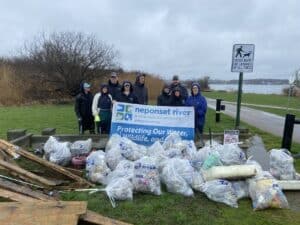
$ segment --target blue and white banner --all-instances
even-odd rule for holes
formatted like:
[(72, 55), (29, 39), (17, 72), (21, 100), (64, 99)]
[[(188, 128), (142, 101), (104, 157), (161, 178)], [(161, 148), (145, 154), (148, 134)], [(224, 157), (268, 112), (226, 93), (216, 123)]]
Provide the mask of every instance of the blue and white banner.
[(184, 140), (194, 140), (194, 111), (193, 107), (179, 107), (157, 106), (141, 105), (116, 102), (113, 107), (111, 127), (111, 135), (115, 133), (128, 138), (139, 144), (150, 145), (158, 140), (163, 141), (170, 133), (175, 132), (179, 134)]

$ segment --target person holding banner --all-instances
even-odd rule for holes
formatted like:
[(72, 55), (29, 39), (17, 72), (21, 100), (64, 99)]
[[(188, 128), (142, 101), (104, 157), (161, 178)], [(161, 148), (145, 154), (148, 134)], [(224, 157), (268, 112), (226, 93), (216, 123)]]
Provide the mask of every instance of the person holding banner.
[(192, 83), (191, 90), (191, 94), (186, 101), (186, 106), (193, 106), (195, 111), (195, 133), (196, 135), (199, 131), (199, 136), (201, 144), (205, 144), (203, 142), (203, 130), (205, 122), (205, 118), (207, 109), (207, 103), (205, 97), (201, 95), (200, 89), (200, 85), (197, 83)]
[(97, 133), (100, 134), (108, 134), (110, 131), (110, 127), (112, 112), (112, 102), (113, 100), (111, 95), (109, 94), (108, 89), (108, 85), (104, 84), (103, 83), (100, 87), (100, 92), (99, 92), (95, 95), (93, 100), (92, 109), (93, 115), (95, 119)]
[(170, 106), (185, 106), (185, 99), (181, 92), (182, 92), (181, 88), (177, 87), (172, 91), (171, 95)]
[(86, 83), (87, 82), (82, 82), (80, 85), (80, 93), (76, 96), (75, 103), (75, 112), (78, 120), (79, 128), (79, 134), (83, 134), (85, 130), (89, 130), (92, 135), (95, 131), (94, 130), (94, 121), (92, 113), (92, 106), (93, 96), (90, 91), (90, 84)]
[(133, 93), (133, 87), (130, 81), (124, 81), (122, 85), (121, 92), (116, 98), (116, 101), (119, 102), (123, 102), (127, 103), (138, 104), (138, 99)]

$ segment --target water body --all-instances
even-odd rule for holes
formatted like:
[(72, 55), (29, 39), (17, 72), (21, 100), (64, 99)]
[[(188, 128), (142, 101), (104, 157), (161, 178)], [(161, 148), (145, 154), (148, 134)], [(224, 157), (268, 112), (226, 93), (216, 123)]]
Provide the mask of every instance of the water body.
[[(282, 94), (282, 90), (285, 88), (290, 87), (287, 85), (273, 85), (269, 84), (263, 85), (245, 84), (244, 83), (242, 87), (243, 93), (248, 93), (267, 94)], [(237, 91), (238, 89), (238, 84), (209, 84), (210, 88), (213, 90), (218, 90), (233, 91)]]

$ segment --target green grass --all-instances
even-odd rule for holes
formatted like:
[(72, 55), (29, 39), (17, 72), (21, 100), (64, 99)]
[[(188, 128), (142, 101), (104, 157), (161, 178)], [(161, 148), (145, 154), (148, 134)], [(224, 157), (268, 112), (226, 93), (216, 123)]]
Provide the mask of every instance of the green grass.
[[(110, 217), (136, 224), (173, 224), (220, 224), (244, 225), (249, 224), (291, 224), (293, 225), (300, 224), (300, 213), (290, 210), (267, 210), (259, 212), (253, 212), (250, 200), (243, 200), (239, 202), (239, 209), (234, 209), (219, 203), (209, 200), (201, 193), (196, 193), (194, 198), (189, 198), (165, 192), (160, 196), (155, 196), (143, 194), (135, 194), (133, 201), (118, 202), (117, 208), (113, 209), (109, 201), (104, 192), (91, 195), (84, 193), (76, 193), (72, 192), (63, 194), (63, 200), (84, 200), (88, 201), (88, 208)], [(37, 105), (28, 107), (4, 107), (0, 108), (0, 134), (1, 138), (5, 138), (7, 129), (12, 128), (27, 128), (29, 132), (39, 134), (41, 130), (46, 127), (53, 127), (57, 128), (57, 133), (77, 133), (77, 124), (72, 105), (62, 105), (58, 106), (50, 105)], [(209, 110), (207, 116), (205, 132), (210, 127), (213, 132), (221, 132), (225, 129), (230, 129), (234, 127), (234, 119), (222, 114), (221, 123), (214, 123), (215, 114), (213, 110)], [(249, 128), (251, 133), (260, 135), (263, 139), (267, 148), (280, 148), (281, 138), (269, 134), (242, 122), (242, 125)], [(293, 143), (293, 152), (300, 151), (300, 145)], [(295, 164), (298, 171), (300, 170), (300, 161), (298, 160)]]
[[(286, 96), (273, 94), (265, 95), (267, 94), (262, 94), (244, 93), (242, 96), (242, 103), (254, 104), (263, 105), (269, 105), (282, 107), (286, 108), (287, 107), (296, 109), (300, 110), (300, 98), (298, 97), (291, 97), (288, 104), (288, 97)], [(220, 98), (226, 101), (236, 102), (237, 100), (237, 92), (227, 92), (217, 91), (214, 91), (210, 92), (203, 92), (203, 95), (207, 97), (215, 99)], [(300, 117), (300, 111), (291, 110), (287, 111), (286, 109), (275, 109), (264, 107), (246, 106), (248, 107), (255, 108), (264, 111), (276, 114), (281, 116), (285, 116), (285, 114), (290, 113), (294, 114), (297, 116), (295, 117)]]

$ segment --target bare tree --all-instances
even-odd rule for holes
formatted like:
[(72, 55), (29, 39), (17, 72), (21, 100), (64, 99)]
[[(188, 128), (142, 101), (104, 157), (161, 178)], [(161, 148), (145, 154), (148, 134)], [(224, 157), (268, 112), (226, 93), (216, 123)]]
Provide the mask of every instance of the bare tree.
[(88, 81), (94, 79), (96, 76), (100, 76), (109, 70), (115, 69), (117, 65), (116, 61), (117, 53), (112, 46), (110, 46), (100, 41), (93, 35), (86, 35), (82, 33), (70, 32), (62, 32), (58, 33), (51, 33), (50, 35), (42, 34), (36, 37), (34, 41), (26, 44), (24, 50), (22, 58), (39, 71), (30, 75), (34, 79), (50, 86), (57, 88), (55, 89), (73, 96), (78, 92), (78, 85), (84, 80)]

